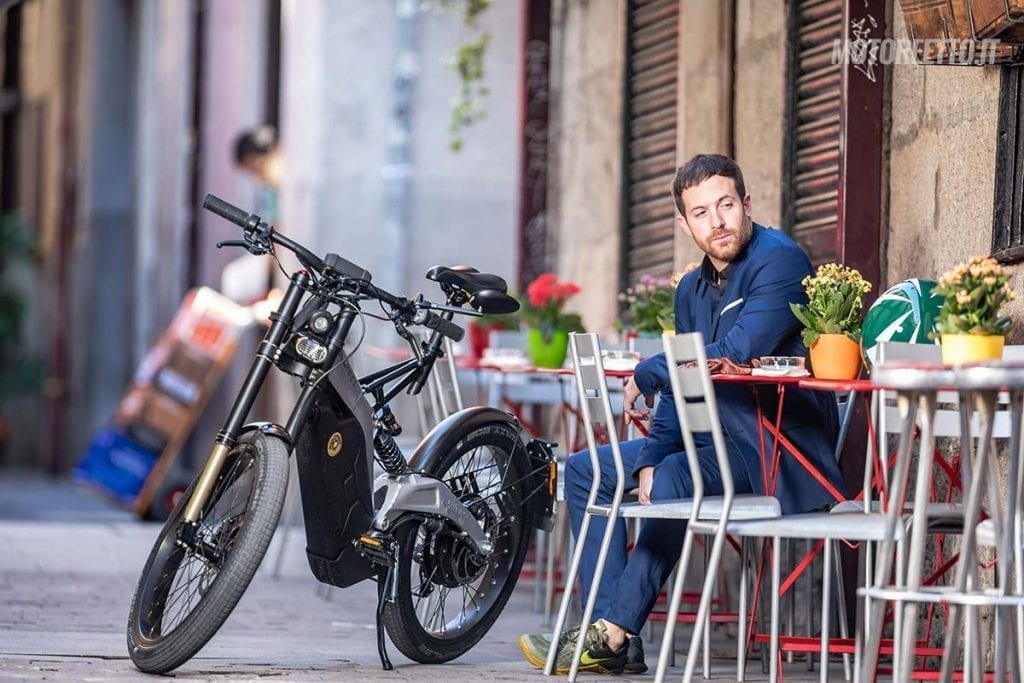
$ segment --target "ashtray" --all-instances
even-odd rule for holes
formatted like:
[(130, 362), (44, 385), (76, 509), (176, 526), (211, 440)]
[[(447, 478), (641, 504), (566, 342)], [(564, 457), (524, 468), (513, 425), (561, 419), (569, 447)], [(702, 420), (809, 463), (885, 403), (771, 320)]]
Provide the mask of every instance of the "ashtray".
[(640, 354), (634, 351), (620, 350), (602, 350), (602, 359), (605, 370), (624, 371), (633, 370), (640, 359)]
[(763, 356), (758, 359), (759, 367), (753, 369), (751, 374), (771, 376), (805, 376), (809, 375), (806, 369), (806, 358), (799, 356)]

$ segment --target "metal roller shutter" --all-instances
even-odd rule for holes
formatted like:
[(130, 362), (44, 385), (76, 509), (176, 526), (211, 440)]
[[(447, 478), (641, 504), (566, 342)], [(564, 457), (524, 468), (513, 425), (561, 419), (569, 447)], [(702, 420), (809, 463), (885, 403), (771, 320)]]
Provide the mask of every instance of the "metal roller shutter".
[(678, 0), (629, 0), (625, 94), (623, 224), (624, 263), (622, 276), (624, 285), (635, 284), (643, 274), (669, 275), (673, 266), (674, 213), (670, 190), (671, 179), (675, 169), (677, 80)]
[(793, 238), (804, 247), (815, 265), (836, 260), (839, 235), (840, 129), (842, 64), (832, 64), (833, 42), (842, 38), (843, 20), (843, 0), (794, 0), (790, 3), (792, 40), (789, 133), (788, 175), (792, 180), (784, 206), (787, 213), (785, 222)]

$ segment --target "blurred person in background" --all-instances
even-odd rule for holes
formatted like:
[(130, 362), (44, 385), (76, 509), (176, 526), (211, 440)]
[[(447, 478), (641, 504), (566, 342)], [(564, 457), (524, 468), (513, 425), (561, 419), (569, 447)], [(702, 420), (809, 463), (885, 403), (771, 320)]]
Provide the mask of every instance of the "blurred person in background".
[(275, 127), (264, 125), (243, 130), (236, 138), (234, 146), (234, 157), (236, 166), (256, 181), (258, 185), (257, 203), (253, 211), (270, 223), (276, 223), (279, 218), (277, 193), (281, 183), (282, 167), (282, 157), (279, 150), (277, 133)]

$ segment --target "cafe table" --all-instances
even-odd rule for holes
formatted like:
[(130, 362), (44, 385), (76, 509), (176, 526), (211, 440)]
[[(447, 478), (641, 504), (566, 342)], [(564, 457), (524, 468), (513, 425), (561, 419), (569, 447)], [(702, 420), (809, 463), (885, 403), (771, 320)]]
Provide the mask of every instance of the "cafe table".
[[(896, 617), (894, 638), (897, 648), (893, 658), (893, 680), (904, 680), (913, 675), (916, 617), (919, 604), (946, 603), (948, 616), (939, 680), (951, 681), (958, 663), (960, 636), (964, 642), (963, 679), (980, 680), (991, 675), (983, 671), (982, 632), (977, 607), (996, 607), (992, 679), (1003, 681), (1008, 669), (1014, 681), (1024, 675), (1024, 563), (1021, 533), (1024, 527), (1021, 499), (1024, 479), (1021, 475), (1021, 429), (1024, 400), (1024, 364), (997, 363), (954, 368), (931, 364), (908, 364), (904, 367), (880, 367), (875, 372), (875, 383), (895, 391), (901, 416), (901, 431), (887, 510), (887, 537), (878, 555), (873, 585), (860, 591), (866, 602), (859, 680), (873, 680), (879, 669), (880, 626), (887, 602), (895, 604)], [(969, 430), (962, 435), (970, 466), (964, 468), (964, 530), (954, 583), (944, 586), (921, 586), (921, 575), (927, 526), (925, 505), (914, 505), (905, 570), (896, 572), (896, 580), (892, 582), (894, 531), (903, 521), (904, 501), (926, 501), (933, 468), (933, 420), (938, 390), (958, 391), (961, 411), (972, 411), (978, 419), (977, 440)], [(1005, 491), (998, 486), (993, 430), (1000, 392), (1008, 392), (1010, 419), (1008, 474)], [(979, 586), (977, 542), (979, 523), (987, 512), (996, 555), (995, 586), (986, 589)], [(908, 498), (908, 484), (913, 454), (914, 425), (921, 424), (914, 498)], [(988, 508), (981, 507), (987, 491)], [(963, 421), (970, 431), (971, 420)], [(1015, 631), (1012, 644), (1009, 632)]]

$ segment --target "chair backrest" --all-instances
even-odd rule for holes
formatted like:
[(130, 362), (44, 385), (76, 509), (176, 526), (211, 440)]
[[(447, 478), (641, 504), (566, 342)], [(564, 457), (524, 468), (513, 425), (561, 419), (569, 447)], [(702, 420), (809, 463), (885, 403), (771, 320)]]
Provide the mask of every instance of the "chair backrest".
[(595, 426), (600, 424), (606, 431), (616, 474), (615, 491), (611, 503), (613, 510), (617, 511), (624, 492), (624, 473), (614, 414), (609, 397), (609, 390), (602, 359), (600, 341), (596, 333), (571, 333), (570, 338), (570, 351), (575, 375), (580, 415), (594, 474), (594, 480), (588, 505), (595, 502), (600, 476), (601, 468), (597, 452), (597, 438)]
[(734, 494), (734, 480), (718, 413), (716, 397), (708, 368), (703, 336), (700, 332), (663, 335), (663, 344), (675, 406), (682, 433), (694, 489), (694, 506), (698, 508), (703, 494), (703, 477), (693, 434), (710, 432), (714, 446), (724, 493), (727, 501), (723, 508), (723, 516), (727, 517), (729, 502)]

